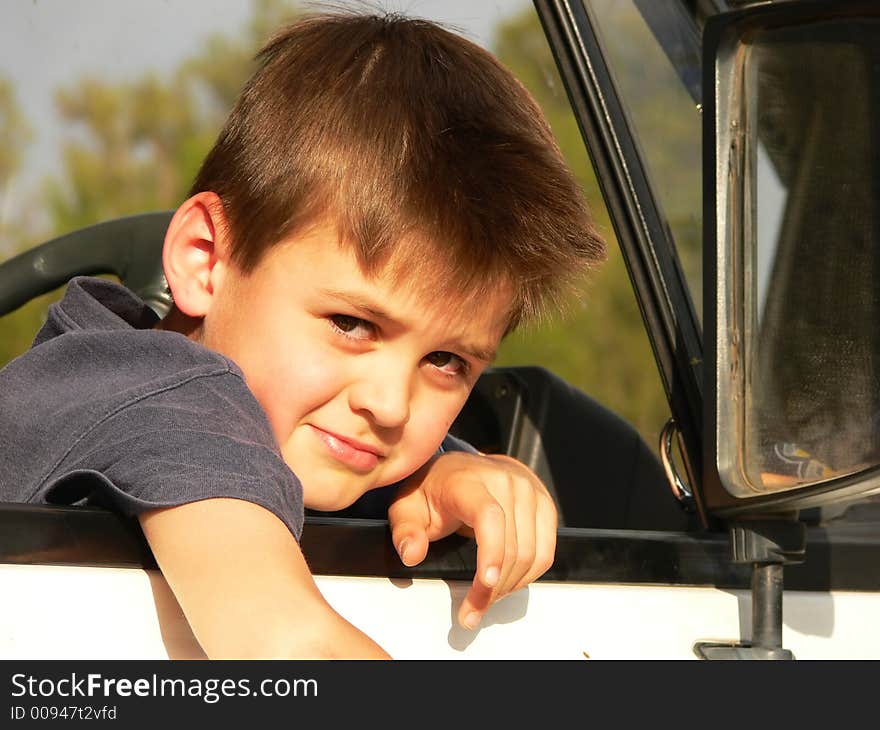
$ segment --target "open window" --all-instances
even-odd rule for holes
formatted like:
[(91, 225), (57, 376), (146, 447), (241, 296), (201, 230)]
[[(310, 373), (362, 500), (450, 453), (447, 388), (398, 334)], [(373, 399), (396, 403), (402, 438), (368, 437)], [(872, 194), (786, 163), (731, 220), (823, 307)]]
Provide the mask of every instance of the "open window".
[[(200, 147), (210, 143), (243, 74), (255, 37), (231, 34), (227, 23), (224, 37), (209, 42), (176, 71), (128, 69), (124, 76), (113, 76), (112, 43), (107, 56), (94, 55), (101, 45), (84, 43), (69, 48), (50, 26), (30, 41), (35, 60), (43, 43), (61, 43), (52, 58), (64, 57), (67, 68), (99, 64), (94, 78), (58, 80), (54, 69), (28, 60), (28, 47), (18, 48), (15, 62), (3, 66), (14, 70), (6, 120), (19, 131), (4, 138), (19, 146), (10, 169), (16, 184), (4, 188), (0, 226), (6, 238), (0, 288), (0, 310), (7, 312), (62, 285), (74, 274), (111, 274), (121, 279), (162, 315), (171, 303), (162, 276), (159, 253), (170, 207), (179, 200), (199, 161)], [(452, 431), (486, 452), (509, 453), (534, 468), (554, 493), (565, 528), (652, 529), (681, 530), (694, 522), (674, 501), (656, 453), (656, 442), (669, 412), (627, 275), (617, 252), (578, 127), (537, 14), (529, 2), (506, 4), (501, 15), (482, 5), (461, 17), (443, 3), (420, 8), (418, 12), (447, 21), (493, 49), (531, 89), (545, 109), (566, 156), (583, 182), (595, 214), (608, 235), (612, 260), (591, 285), (568, 307), (575, 315), (513, 339), (496, 367), (482, 378)], [(110, 565), (148, 558), (137, 535), (108, 547), (126, 526), (114, 517), (52, 508), (30, 519), (17, 506), (6, 516), (28, 521), (30, 537), (14, 549), (36, 560), (47, 548), (57, 556), (59, 536), (75, 537), (81, 524), (91, 548), (78, 556), (87, 561), (97, 560), (96, 546), (103, 545)], [(18, 329), (19, 352), (26, 347), (39, 324), (39, 312), (16, 320), (17, 314), (0, 319), (0, 331)], [(24, 2), (13, 13), (23, 27), (52, 20), (41, 16), (42, 8)], [(283, 3), (255, 18), (252, 27), (270, 27), (288, 11)], [(23, 220), (13, 215), (26, 191), (34, 195), (35, 220)], [(351, 513), (381, 521), (384, 513), (373, 506)], [(131, 63), (143, 41), (139, 36), (129, 46), (125, 64)], [(228, 68), (205, 63), (211, 53), (223, 53)], [(56, 148), (29, 149), (31, 139), (58, 144)], [(33, 543), (39, 533), (52, 536), (50, 549)], [(152, 8), (150, 22), (160, 22), (161, 8)], [(61, 166), (53, 172), (45, 167), (52, 158)], [(40, 249), (31, 245), (49, 238), (53, 241)], [(249, 4), (242, 0), (241, 15), (246, 18)]]

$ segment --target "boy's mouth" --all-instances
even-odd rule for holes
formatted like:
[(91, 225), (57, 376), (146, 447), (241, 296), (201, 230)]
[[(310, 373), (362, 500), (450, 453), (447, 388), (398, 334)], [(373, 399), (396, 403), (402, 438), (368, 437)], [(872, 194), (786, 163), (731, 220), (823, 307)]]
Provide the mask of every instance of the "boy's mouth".
[(323, 429), (312, 424), (309, 424), (315, 435), (332, 457), (354, 471), (366, 473), (375, 468), (379, 461), (385, 456), (379, 448)]

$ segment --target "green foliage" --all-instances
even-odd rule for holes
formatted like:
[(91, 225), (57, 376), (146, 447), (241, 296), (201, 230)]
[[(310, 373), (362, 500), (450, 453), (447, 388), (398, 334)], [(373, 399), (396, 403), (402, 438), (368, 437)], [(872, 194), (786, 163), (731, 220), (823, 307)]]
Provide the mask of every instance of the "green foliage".
[[(87, 77), (55, 93), (55, 106), (68, 131), (62, 150), (61, 174), (43, 182), (36, 205), (48, 215), (49, 223), (34, 235), (0, 220), (2, 259), (60, 234), (108, 219), (141, 212), (174, 208), (184, 199), (202, 161), (216, 137), (240, 88), (252, 70), (253, 56), (272, 31), (297, 13), (296, 6), (285, 0), (256, 0), (251, 20), (238, 36), (213, 35), (167, 79), (148, 72), (134, 80), (117, 82)], [(0, 319), (0, 366), (27, 349), (44, 319), (48, 305), (60, 297), (62, 288)], [(28, 137), (28, 126), (15, 103), (11, 84), (0, 80), (0, 185), (12, 176), (21, 162), (20, 151)]]
[(530, 10), (496, 28), (495, 52), (532, 93), (545, 113), (565, 158), (581, 184), (594, 216), (606, 239), (609, 257), (605, 265), (587, 277), (559, 316), (523, 329), (509, 336), (502, 345), (497, 361), (497, 365), (539, 364), (561, 376), (613, 410), (635, 426), (650, 446), (655, 448), (662, 425), (669, 416), (668, 405), (632, 289), (586, 149), (548, 45), (536, 16)]
[(702, 309), (702, 193), (701, 118), (695, 103), (679, 80), (678, 74), (632, 2), (616, 0), (592, 0), (591, 7), (598, 21), (599, 32), (617, 88), (624, 100), (632, 128), (638, 139), (652, 185), (670, 228), (697, 313)]
[(5, 186), (20, 166), (23, 148), (31, 140), (32, 132), (16, 101), (13, 85), (8, 79), (0, 77), (0, 137), (4, 142), (0, 147), (0, 185)]
[(159, 78), (150, 72), (132, 81), (114, 83), (86, 77), (71, 88), (60, 89), (56, 95), (57, 110), (72, 132), (63, 149), (63, 176), (46, 182), (44, 198), (54, 225), (54, 235), (110, 218), (152, 210), (173, 208), (185, 198), (203, 158), (210, 148), (243, 83), (252, 72), (254, 55), (269, 33), (295, 14), (296, 8), (283, 0), (258, 0), (251, 21), (236, 38), (216, 34), (207, 38), (198, 54), (184, 61), (170, 78)]
[[(21, 165), (23, 151), (32, 138), (32, 131), (17, 102), (14, 88), (10, 80), (0, 77), (0, 176), (0, 196), (12, 195), (12, 182)], [(40, 312), (47, 304), (40, 302), (0, 320), (0, 366), (24, 349), (32, 339), (40, 320)], [(6, 205), (0, 212), (0, 258), (7, 258), (31, 242), (27, 235), (26, 205)]]

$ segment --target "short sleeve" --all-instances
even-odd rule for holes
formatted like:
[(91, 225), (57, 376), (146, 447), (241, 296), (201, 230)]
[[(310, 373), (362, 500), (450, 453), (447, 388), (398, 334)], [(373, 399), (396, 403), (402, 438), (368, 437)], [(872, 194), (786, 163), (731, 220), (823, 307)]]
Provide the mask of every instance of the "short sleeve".
[(193, 378), (158, 392), (149, 393), (121, 406), (83, 434), (48, 480), (45, 496), (46, 502), (102, 505), (131, 516), (152, 509), (220, 497), (241, 499), (260, 505), (277, 515), (299, 541), (303, 520), (302, 484), (282, 459), (265, 414), (239, 376), (229, 372)]
[(461, 451), (474, 454), (480, 453), (470, 444), (463, 440), (456, 437), (451, 434), (448, 434), (443, 440), (439, 448), (439, 453), (443, 453), (453, 451)]

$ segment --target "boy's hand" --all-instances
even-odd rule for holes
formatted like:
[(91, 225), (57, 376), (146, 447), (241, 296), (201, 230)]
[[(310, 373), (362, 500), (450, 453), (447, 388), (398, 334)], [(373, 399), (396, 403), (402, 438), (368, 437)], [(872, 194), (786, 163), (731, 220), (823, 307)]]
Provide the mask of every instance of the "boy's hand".
[(426, 557), (429, 542), (456, 532), (474, 537), (477, 543), (477, 571), (472, 585), (459, 610), (459, 624), (474, 629), (492, 602), (528, 584), (544, 573), (553, 562), (556, 543), (557, 512), (552, 498), (543, 484), (529, 468), (512, 458), (500, 455), (477, 455), (464, 452), (448, 452), (433, 459), (408, 479), (392, 502), (388, 512), (393, 542), (405, 565), (413, 566)]

